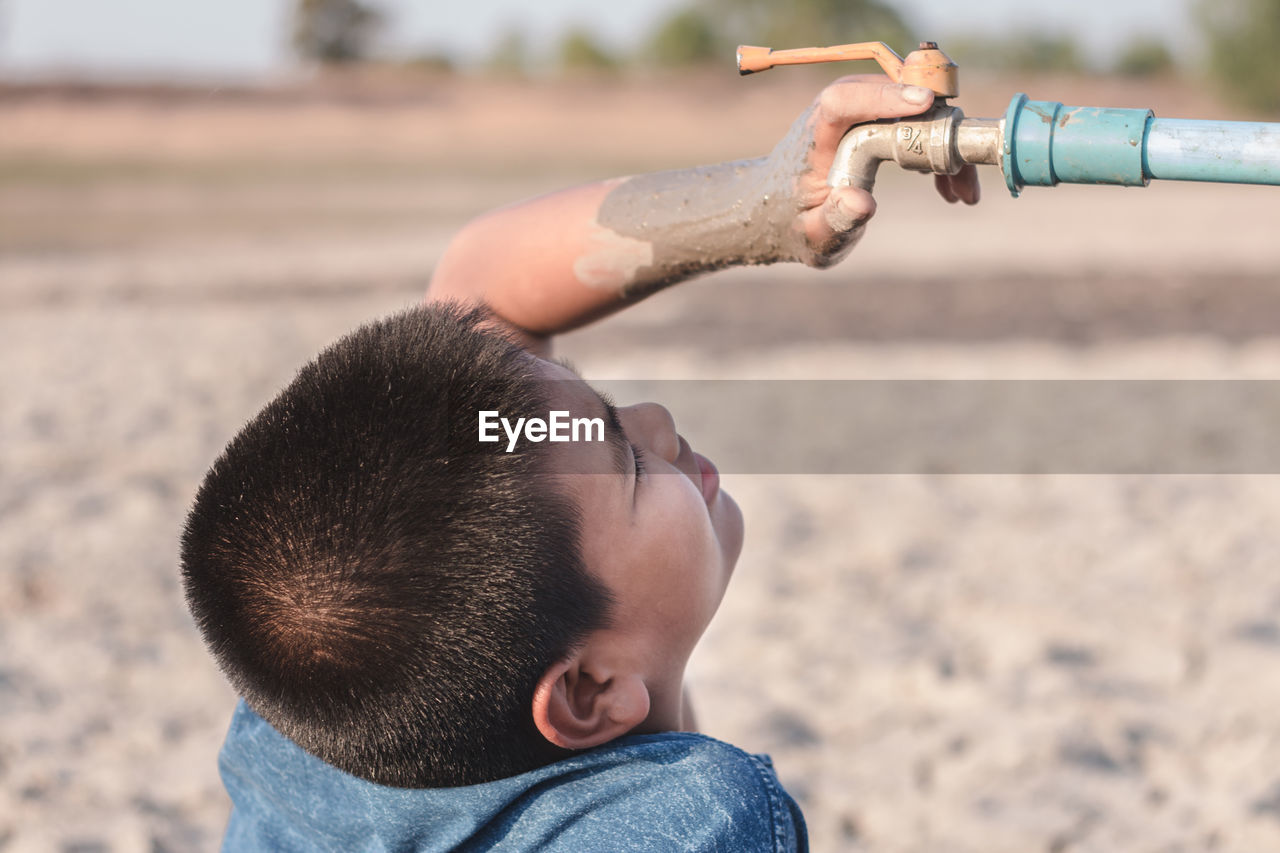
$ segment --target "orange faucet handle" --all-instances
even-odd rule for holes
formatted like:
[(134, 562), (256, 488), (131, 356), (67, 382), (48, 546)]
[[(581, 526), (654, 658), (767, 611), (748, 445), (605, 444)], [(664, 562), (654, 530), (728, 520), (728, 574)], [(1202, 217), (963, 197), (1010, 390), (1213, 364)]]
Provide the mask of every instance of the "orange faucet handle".
[(829, 47), (780, 50), (754, 46), (739, 46), (737, 54), (739, 72), (744, 75), (766, 70), (775, 66), (853, 60), (876, 60), (889, 77), (896, 82), (921, 86), (932, 90), (937, 96), (952, 97), (958, 95), (958, 66), (932, 42), (923, 42), (904, 59), (882, 42), (867, 42)]

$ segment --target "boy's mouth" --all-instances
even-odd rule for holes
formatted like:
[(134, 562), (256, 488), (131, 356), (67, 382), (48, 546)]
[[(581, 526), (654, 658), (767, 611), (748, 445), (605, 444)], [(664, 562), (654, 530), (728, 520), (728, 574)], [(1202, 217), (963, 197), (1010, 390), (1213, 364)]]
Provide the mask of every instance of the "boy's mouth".
[(709, 506), (715, 498), (719, 490), (720, 479), (718, 470), (712, 462), (701, 454), (694, 451), (693, 455), (699, 469), (701, 491), (705, 501)]

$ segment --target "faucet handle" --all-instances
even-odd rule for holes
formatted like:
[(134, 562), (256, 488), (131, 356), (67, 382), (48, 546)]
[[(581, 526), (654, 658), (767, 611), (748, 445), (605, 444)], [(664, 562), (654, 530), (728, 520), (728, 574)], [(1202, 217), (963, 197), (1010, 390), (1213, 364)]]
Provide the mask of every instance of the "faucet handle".
[(922, 42), (918, 49), (909, 53), (905, 60), (883, 42), (865, 42), (821, 48), (805, 48), (782, 50), (744, 45), (737, 48), (737, 61), (740, 74), (744, 75), (768, 69), (778, 65), (806, 64), (823, 62), (861, 60), (875, 60), (893, 81), (928, 88), (941, 98), (958, 96), (958, 66), (940, 50), (935, 42)]

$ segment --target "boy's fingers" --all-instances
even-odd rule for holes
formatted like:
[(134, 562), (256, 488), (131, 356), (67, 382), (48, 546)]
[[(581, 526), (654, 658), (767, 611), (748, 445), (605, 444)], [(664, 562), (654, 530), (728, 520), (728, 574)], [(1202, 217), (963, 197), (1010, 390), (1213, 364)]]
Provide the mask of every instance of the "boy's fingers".
[(940, 196), (949, 203), (954, 203), (958, 201), (959, 197), (953, 189), (951, 176), (947, 175), (935, 174), (935, 187)]
[(976, 168), (971, 164), (966, 164), (956, 175), (935, 175), (935, 185), (938, 192), (947, 202), (952, 203), (963, 201), (968, 205), (975, 205), (980, 199), (981, 193)]
[(916, 115), (928, 109), (933, 101), (933, 93), (925, 88), (895, 83), (881, 76), (843, 78), (824, 89), (818, 98), (817, 122), (814, 128), (814, 139), (818, 150), (834, 150), (840, 139), (853, 125), (877, 119)]
[(977, 168), (971, 164), (966, 164), (959, 173), (951, 177), (951, 187), (959, 199), (970, 205), (976, 204), (981, 199), (981, 191)]

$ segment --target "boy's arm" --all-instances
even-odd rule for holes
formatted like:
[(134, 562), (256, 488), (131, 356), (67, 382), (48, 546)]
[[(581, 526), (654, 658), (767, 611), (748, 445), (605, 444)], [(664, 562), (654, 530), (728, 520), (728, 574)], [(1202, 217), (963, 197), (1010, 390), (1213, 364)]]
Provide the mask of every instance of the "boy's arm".
[[(834, 264), (850, 251), (876, 207), (870, 194), (855, 187), (834, 189), (825, 182), (840, 138), (852, 125), (877, 119), (913, 115), (928, 109), (934, 99), (930, 90), (892, 83), (882, 76), (846, 77), (825, 88), (768, 156), (752, 160), (617, 179), (566, 190), (493, 211), (469, 223), (452, 241), (434, 272), (427, 300), (482, 301), (536, 353), (548, 353), (551, 336), (583, 325), (637, 301), (658, 290), (701, 273), (737, 265), (796, 261), (820, 268)], [(971, 166), (955, 176), (939, 176), (937, 189), (947, 201), (977, 202), (979, 194), (976, 173)]]

